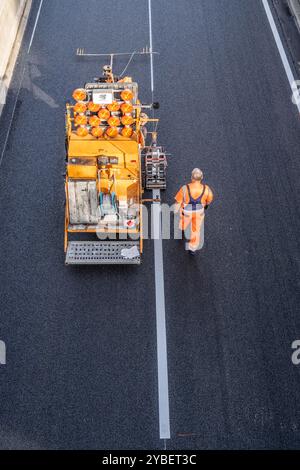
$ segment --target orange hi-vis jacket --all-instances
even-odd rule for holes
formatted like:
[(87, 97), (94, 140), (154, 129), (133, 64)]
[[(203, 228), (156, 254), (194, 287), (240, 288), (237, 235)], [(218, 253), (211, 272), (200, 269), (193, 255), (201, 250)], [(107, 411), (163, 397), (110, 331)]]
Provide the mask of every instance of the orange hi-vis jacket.
[[(188, 184), (190, 191), (190, 193), (193, 199), (198, 199), (202, 195), (201, 199), (201, 203), (203, 207), (208, 206), (213, 200), (213, 193), (209, 186), (196, 181), (197, 182), (192, 182)], [(179, 190), (175, 197), (176, 202), (180, 204), (183, 211), (185, 207), (189, 205), (190, 199), (188, 190), (187, 185), (183, 185)]]
[(176, 202), (181, 205), (179, 228), (185, 231), (189, 226), (191, 229), (191, 233), (188, 247), (190, 251), (195, 251), (203, 246), (204, 240), (201, 240), (201, 230), (204, 220), (204, 207), (209, 205), (213, 200), (213, 193), (209, 186), (196, 181), (182, 187), (181, 187), (175, 197)]

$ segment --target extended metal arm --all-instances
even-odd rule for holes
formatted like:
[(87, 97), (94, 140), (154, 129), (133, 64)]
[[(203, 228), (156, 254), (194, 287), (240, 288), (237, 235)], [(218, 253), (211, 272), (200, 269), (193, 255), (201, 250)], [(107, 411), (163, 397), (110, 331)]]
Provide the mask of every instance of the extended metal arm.
[(113, 67), (113, 63), (114, 57), (121, 56), (145, 55), (158, 54), (160, 53), (152, 51), (151, 50), (148, 46), (147, 46), (140, 51), (125, 52), (117, 53), (86, 53), (84, 48), (77, 48), (76, 55), (79, 56), (83, 56), (88, 57), (86, 56), (99, 57), (109, 57), (110, 59), (110, 65), (112, 69)]

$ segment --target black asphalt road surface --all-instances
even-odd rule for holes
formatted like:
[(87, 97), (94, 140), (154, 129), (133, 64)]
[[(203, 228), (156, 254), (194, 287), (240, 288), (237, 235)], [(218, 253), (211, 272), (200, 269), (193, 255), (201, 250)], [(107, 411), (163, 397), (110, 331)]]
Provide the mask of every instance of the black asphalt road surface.
[[(160, 101), (160, 140), (171, 153), (165, 201), (172, 203), (175, 192), (189, 177), (192, 167), (202, 167), (206, 181), (215, 191), (215, 202), (207, 211), (204, 249), (191, 260), (178, 240), (164, 240), (164, 257), (171, 431), (167, 449), (249, 449), (300, 448), (300, 368), (291, 363), (291, 343), (300, 337), (299, 294), (299, 230), (300, 122), (296, 106), (292, 104), (289, 85), (264, 10), (260, 0), (158, 0), (153, 2), (153, 48), (161, 53), (154, 59), (155, 99)], [(0, 153), (4, 144), (15, 102), (15, 112), (0, 170), (1, 248), (1, 287), (0, 338), (7, 344), (7, 364), (0, 367), (0, 448), (21, 449), (163, 449), (164, 443), (159, 439), (153, 241), (146, 241), (143, 263), (140, 267), (65, 267), (63, 248), (64, 209), (64, 107), (73, 89), (100, 74), (103, 60), (76, 58), (75, 49), (82, 46), (91, 52), (129, 51), (149, 45), (147, 1), (45, 0), (29, 55), (27, 51), (39, 4), (35, 0), (5, 110), (0, 121)], [(139, 83), (143, 102), (151, 100), (149, 58), (141, 57), (130, 64), (130, 72)], [(116, 72), (126, 64), (123, 60), (116, 65)]]

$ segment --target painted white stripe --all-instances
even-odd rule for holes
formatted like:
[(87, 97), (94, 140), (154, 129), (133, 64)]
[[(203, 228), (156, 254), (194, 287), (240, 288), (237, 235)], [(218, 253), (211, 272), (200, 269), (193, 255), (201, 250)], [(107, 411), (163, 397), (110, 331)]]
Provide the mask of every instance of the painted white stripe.
[[(165, 308), (164, 277), (163, 254), (162, 240), (161, 219), (161, 206), (160, 202), (154, 202), (152, 209), (152, 232), (154, 240), (155, 283), (156, 299), (156, 319), (157, 341), (158, 384), (159, 402), (159, 430), (161, 439), (170, 439), (169, 397), (168, 378), (167, 351), (166, 327)], [(160, 190), (153, 190), (153, 199), (160, 198)]]
[(31, 48), (35, 33), (39, 18), (43, 2), (43, 0), (41, 0), (40, 3), (36, 19), (30, 41), (27, 53), (29, 54)]
[[(162, 238), (161, 217), (161, 206), (160, 202), (154, 202), (152, 208), (152, 232), (154, 240), (155, 285), (156, 299), (156, 319), (157, 341), (158, 386), (159, 412), (159, 427), (160, 439), (170, 439), (169, 395), (168, 378), (167, 351), (166, 323), (165, 308), (164, 275)], [(153, 52), (152, 25), (152, 9), (151, 0), (148, 0), (149, 22), (149, 30), (150, 52)], [(153, 102), (154, 86), (154, 78), (153, 55), (150, 55), (151, 91)], [(160, 199), (160, 190), (152, 190), (152, 195), (153, 199)]]
[[(282, 42), (276, 25), (269, 5), (268, 0), (262, 0), (263, 5), (270, 25), (277, 47), (284, 67), (293, 95), (295, 92), (295, 79), (292, 71)], [(300, 114), (300, 104), (299, 99), (296, 105)]]
[(154, 91), (154, 76), (153, 57), (153, 53), (152, 55), (153, 49), (152, 29), (152, 13), (151, 0), (148, 0), (149, 21), (149, 38), (150, 58), (150, 66), (151, 86), (151, 91), (152, 95)]

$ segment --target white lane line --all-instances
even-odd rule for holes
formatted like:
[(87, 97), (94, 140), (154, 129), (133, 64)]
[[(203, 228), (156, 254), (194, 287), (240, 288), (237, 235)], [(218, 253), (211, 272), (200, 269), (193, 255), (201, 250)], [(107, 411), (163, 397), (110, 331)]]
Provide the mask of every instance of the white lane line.
[(153, 57), (153, 53), (152, 55), (153, 49), (152, 30), (152, 13), (151, 0), (148, 0), (149, 23), (149, 38), (150, 58), (150, 64), (151, 84), (151, 92), (153, 96), (154, 90), (154, 76)]
[[(156, 318), (157, 342), (158, 383), (159, 405), (159, 423), (160, 439), (170, 439), (169, 397), (168, 376), (167, 353), (166, 325), (165, 310), (164, 276), (163, 255), (162, 239), (161, 220), (161, 204), (154, 202), (152, 209), (152, 232), (154, 240), (155, 283), (156, 299)], [(160, 190), (153, 190), (153, 199), (160, 198)]]
[[(168, 378), (167, 351), (166, 323), (165, 306), (164, 277), (163, 254), (162, 238), (161, 215), (161, 206), (160, 202), (154, 202), (152, 208), (152, 232), (154, 240), (155, 287), (156, 299), (156, 319), (157, 341), (158, 386), (159, 412), (159, 427), (160, 439), (170, 439), (169, 395)], [(152, 27), (151, 0), (148, 0), (150, 52), (153, 52)], [(152, 101), (154, 92), (154, 78), (153, 55), (150, 54), (151, 87)], [(153, 199), (160, 199), (160, 190), (152, 190), (152, 195)]]
[(36, 19), (33, 30), (31, 37), (30, 43), (28, 48), (27, 53), (29, 54), (31, 48), (35, 33), (39, 18), (43, 2), (43, 0), (41, 0), (40, 3)]
[[(292, 71), (282, 42), (276, 25), (269, 5), (268, 0), (262, 0), (263, 5), (270, 25), (277, 47), (284, 67), (291, 89), (294, 95), (295, 91), (295, 79)], [(296, 105), (298, 110), (300, 114), (300, 102), (297, 102)]]

